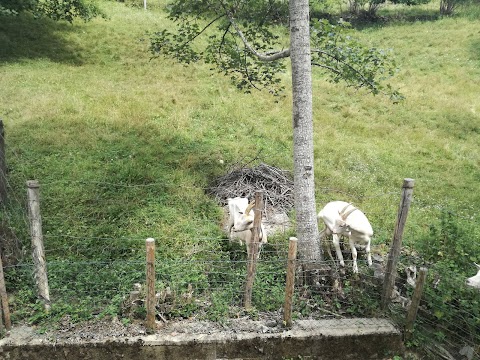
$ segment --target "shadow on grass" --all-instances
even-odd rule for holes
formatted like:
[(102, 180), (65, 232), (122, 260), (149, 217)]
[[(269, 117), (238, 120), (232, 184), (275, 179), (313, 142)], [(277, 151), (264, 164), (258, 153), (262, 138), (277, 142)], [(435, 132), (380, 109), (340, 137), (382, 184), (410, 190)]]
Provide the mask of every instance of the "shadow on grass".
[[(16, 151), (26, 158), (31, 154), (37, 154), (36, 158), (26, 164), (11, 164), (15, 176), (11, 178), (11, 183), (24, 184), (21, 178), (36, 178), (41, 182), (43, 202), (42, 209), (44, 231), (57, 236), (49, 240), (52, 247), (60, 250), (51, 252), (50, 256), (65, 257), (64, 249), (67, 244), (76, 248), (75, 256), (100, 259), (127, 258), (132, 255), (130, 242), (123, 240), (105, 252), (99, 247), (97, 238), (138, 238), (139, 234), (159, 233), (168, 229), (172, 241), (181, 235), (193, 239), (200, 234), (217, 235), (220, 230), (216, 230), (217, 205), (204, 194), (204, 189), (213, 177), (217, 176), (225, 170), (219, 162), (213, 160), (225, 151), (214, 141), (168, 133), (149, 124), (138, 124), (103, 131), (93, 142), (86, 145), (79, 134), (88, 129), (79, 127), (64, 131), (64, 135), (68, 138), (67, 144), (50, 142), (30, 141), (25, 128), (25, 135), (17, 134)], [(30, 129), (43, 128), (45, 138), (54, 138), (57, 128), (48, 120), (49, 131), (40, 123), (32, 124)], [(77, 243), (62, 236), (67, 233), (83, 239)], [(24, 188), (17, 188), (19, 199)]]
[(20, 60), (45, 58), (55, 62), (69, 63), (76, 65), (80, 65), (83, 63), (81, 55), (65, 40), (61, 34), (70, 31), (74, 31), (74, 25), (64, 22), (58, 22), (45, 18), (35, 19), (31, 14), (20, 14), (19, 16), (5, 17), (0, 17), (0, 62), (15, 62)]
[(373, 16), (366, 12), (362, 13), (354, 18), (349, 19), (353, 27), (359, 30), (374, 27), (382, 27), (394, 25), (401, 23), (431, 22), (437, 21), (441, 18), (438, 10), (426, 10), (411, 8), (404, 9), (392, 10), (381, 10)]
[(476, 40), (472, 40), (472, 41), (469, 48), (473, 58), (474, 59), (478, 61), (480, 60), (480, 40), (478, 39), (474, 39)]
[(326, 19), (334, 23), (340, 19), (347, 21), (357, 30), (395, 25), (399, 23), (431, 22), (439, 20), (441, 17), (438, 10), (428, 9), (420, 9), (412, 7), (413, 8), (385, 9), (381, 9), (373, 14), (363, 10), (358, 14), (355, 15), (347, 11), (342, 12), (341, 14), (336, 15), (320, 12), (313, 12), (311, 15), (312, 18), (322, 19)]

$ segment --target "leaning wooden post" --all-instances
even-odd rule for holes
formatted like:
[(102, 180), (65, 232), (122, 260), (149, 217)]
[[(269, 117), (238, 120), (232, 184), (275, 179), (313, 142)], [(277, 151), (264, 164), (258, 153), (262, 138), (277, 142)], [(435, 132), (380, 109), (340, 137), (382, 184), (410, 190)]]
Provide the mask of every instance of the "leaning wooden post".
[(7, 173), (5, 155), (5, 142), (4, 125), (2, 120), (0, 118), (0, 203), (5, 205), (7, 200), (7, 184), (6, 175)]
[(146, 241), (146, 283), (147, 287), (146, 300), (146, 326), (147, 332), (152, 333), (155, 329), (155, 275), (155, 240), (152, 238), (147, 238)]
[(394, 287), (396, 275), (396, 271), (398, 260), (400, 254), (404, 228), (411, 202), (413, 193), (414, 181), (415, 180), (407, 178), (404, 179), (401, 202), (399, 207), (395, 229), (391, 247), (388, 258), (382, 297), (382, 309), (386, 309), (391, 299), (391, 295)]
[(289, 240), (289, 247), (287, 264), (286, 283), (285, 297), (284, 308), (284, 318), (283, 322), (285, 327), (290, 328), (292, 327), (292, 310), (293, 298), (295, 279), (295, 273), (297, 250), (298, 239), (292, 236)]
[[(1, 313), (3, 312), (3, 314), (4, 324), (7, 331), (11, 330), (11, 324), (9, 308), (7, 292), (6, 291), (5, 281), (4, 278), (3, 265), (1, 257), (1, 252), (0, 255), (0, 299), (2, 307), (2, 311), (0, 311), (0, 322), (2, 319)], [(3, 326), (3, 320), (2, 322), (2, 326), (0, 326), (0, 331)]]
[(252, 231), (252, 240), (250, 244), (247, 244), (249, 247), (247, 263), (247, 274), (244, 298), (244, 306), (247, 310), (251, 309), (253, 286), (256, 270), (259, 248), (259, 241), (261, 228), (261, 224), (263, 204), (263, 191), (256, 191), (255, 196), (254, 219)]
[(44, 249), (41, 217), (40, 213), (39, 184), (36, 180), (27, 181), (28, 210), (30, 223), (30, 229), (32, 245), (32, 253), (35, 270), (35, 279), (39, 298), (43, 299), (45, 310), (50, 310), (50, 299), (47, 272), (47, 268)]
[(409, 341), (413, 333), (413, 329), (422, 295), (426, 277), (427, 271), (423, 266), (420, 270), (419, 275), (416, 281), (416, 286), (409, 309), (407, 315), (405, 329), (405, 341)]

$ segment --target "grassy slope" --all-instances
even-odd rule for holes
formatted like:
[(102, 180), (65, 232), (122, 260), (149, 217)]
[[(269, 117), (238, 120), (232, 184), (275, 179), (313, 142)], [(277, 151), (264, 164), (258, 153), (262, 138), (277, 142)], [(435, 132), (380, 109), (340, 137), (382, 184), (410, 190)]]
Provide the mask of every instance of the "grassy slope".
[[(11, 185), (16, 189), (13, 197), (22, 205), (25, 180), (37, 178), (42, 184), (44, 230), (51, 235), (142, 239), (151, 235), (172, 246), (172, 252), (190, 252), (197, 246), (216, 248), (214, 242), (206, 243), (192, 238), (221, 236), (218, 225), (221, 215), (218, 207), (202, 192), (212, 178), (223, 174), (236, 162), (255, 157), (258, 152), (264, 162), (291, 170), (292, 137), (290, 95), (276, 104), (268, 94), (257, 93), (252, 96), (239, 93), (220, 75), (210, 73), (206, 66), (196, 65), (186, 68), (164, 59), (150, 60), (144, 32), (155, 30), (167, 22), (162, 11), (127, 8), (122, 3), (106, 2), (101, 5), (109, 16), (108, 20), (97, 19), (89, 23), (61, 24), (24, 18), (3, 21), (0, 27), (0, 115), (6, 124)], [(480, 203), (478, 189), (480, 154), (479, 134), (480, 128), (478, 86), (480, 82), (480, 56), (477, 21), (459, 18), (366, 28), (358, 35), (366, 41), (384, 48), (393, 48), (401, 70), (394, 80), (408, 99), (396, 106), (385, 99), (327, 83), (316, 75), (314, 85), (315, 149), (318, 204), (340, 197), (358, 203), (370, 214), (377, 236), (374, 243), (387, 242), (391, 236), (402, 180), (405, 176), (416, 179), (416, 203), (410, 221), (416, 232), (435, 220), (432, 209), (438, 205), (468, 213), (478, 222), (476, 204)]]
[[(480, 76), (480, 55), (476, 23), (465, 19), (442, 19), (437, 21), (402, 23), (386, 26), (376, 26), (362, 30), (361, 37), (375, 46), (393, 49), (400, 71), (393, 81), (407, 98), (403, 103), (395, 105), (382, 98), (356, 93), (337, 87), (322, 87), (321, 82), (316, 93), (322, 96), (316, 105), (317, 125), (320, 130), (317, 136), (317, 155), (328, 152), (334, 171), (329, 170), (320, 175), (319, 184), (329, 187), (333, 183), (340, 188), (356, 195), (375, 196), (383, 191), (387, 193), (401, 185), (401, 178), (408, 177), (416, 179), (415, 202), (409, 222), (422, 226), (433, 222), (436, 214), (429, 213), (428, 209), (438, 207), (463, 212), (478, 221), (477, 205), (480, 201), (478, 190), (480, 155), (479, 149), (480, 141), (479, 135), (480, 127), (478, 87)], [(383, 199), (366, 199), (366, 207), (376, 212), (386, 205)], [(317, 168), (325, 161), (317, 156)], [(394, 196), (392, 213), (398, 200)]]

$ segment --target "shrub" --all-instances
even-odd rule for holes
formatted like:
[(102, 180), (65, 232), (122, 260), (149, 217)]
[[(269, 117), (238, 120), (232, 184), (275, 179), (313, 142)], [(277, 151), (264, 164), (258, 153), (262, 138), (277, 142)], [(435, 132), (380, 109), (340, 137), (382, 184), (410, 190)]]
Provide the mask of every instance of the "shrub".
[(472, 262), (480, 262), (480, 243), (473, 239), (478, 239), (480, 235), (478, 230), (471, 221), (460, 217), (451, 211), (443, 210), (440, 214), (439, 223), (430, 225), (429, 232), (419, 241), (418, 246), (419, 251), (422, 258), (429, 263), (442, 264), (441, 266), (447, 268), (452, 272), (466, 274), (470, 273), (472, 268)]

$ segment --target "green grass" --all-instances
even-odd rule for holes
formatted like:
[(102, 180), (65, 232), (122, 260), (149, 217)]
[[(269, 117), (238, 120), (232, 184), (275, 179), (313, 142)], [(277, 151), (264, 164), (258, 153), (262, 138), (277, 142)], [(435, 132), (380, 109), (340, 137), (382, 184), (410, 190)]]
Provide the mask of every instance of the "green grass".
[[(145, 237), (157, 238), (157, 253), (163, 259), (224, 259), (228, 255), (220, 225), (223, 216), (219, 205), (204, 193), (211, 181), (229, 171), (234, 164), (256, 159), (284, 169), (292, 169), (292, 139), (290, 81), (286, 73), (287, 97), (274, 100), (268, 93), (241, 94), (228, 81), (201, 63), (185, 67), (166, 59), (150, 59), (147, 34), (169, 24), (160, 5), (147, 11), (120, 3), (101, 1), (101, 6), (109, 18), (71, 24), (37, 20), (27, 16), (0, 19), (0, 115), (6, 126), (8, 177), (11, 192), (7, 211), (2, 214), (3, 226), (11, 229), (28, 250), (28, 228), (24, 220), (25, 182), (32, 179), (40, 180), (43, 227), (48, 260), (54, 262), (52, 284), (76, 283), (86, 295), (94, 297), (93, 288), (128, 292), (133, 282), (142, 280)], [(477, 17), (470, 13), (450, 18), (395, 15), (394, 20), (362, 27), (357, 36), (373, 46), (392, 49), (400, 70), (392, 82), (407, 97), (403, 103), (393, 104), (387, 99), (329, 83), (314, 69), (315, 170), (318, 207), (332, 199), (349, 199), (367, 212), (375, 230), (374, 249), (391, 241), (403, 178), (415, 178), (414, 200), (407, 224), (405, 243), (415, 250), (417, 242), (428, 236), (430, 226), (440, 223), (440, 210), (453, 210), (479, 229), (480, 103), (480, 47)], [(31, 316), (27, 303), (36, 298), (29, 288), (29, 268), (7, 271), (9, 285), (18, 292), (14, 306), (18, 318)], [(88, 274), (70, 265), (79, 261), (97, 262)], [(109, 280), (96, 275), (109, 266), (116, 275)], [(480, 262), (478, 251), (464, 260)], [(64, 314), (69, 307), (60, 303), (57, 314)], [(236, 292), (242, 286), (231, 280), (230, 285)], [(287, 239), (276, 238), (271, 241), (283, 244)], [(188, 268), (177, 270), (189, 276)], [(259, 296), (258, 307), (266, 307)], [(81, 317), (85, 306), (77, 306)], [(17, 274), (25, 281), (16, 283)], [(236, 275), (245, 276), (237, 268)]]

